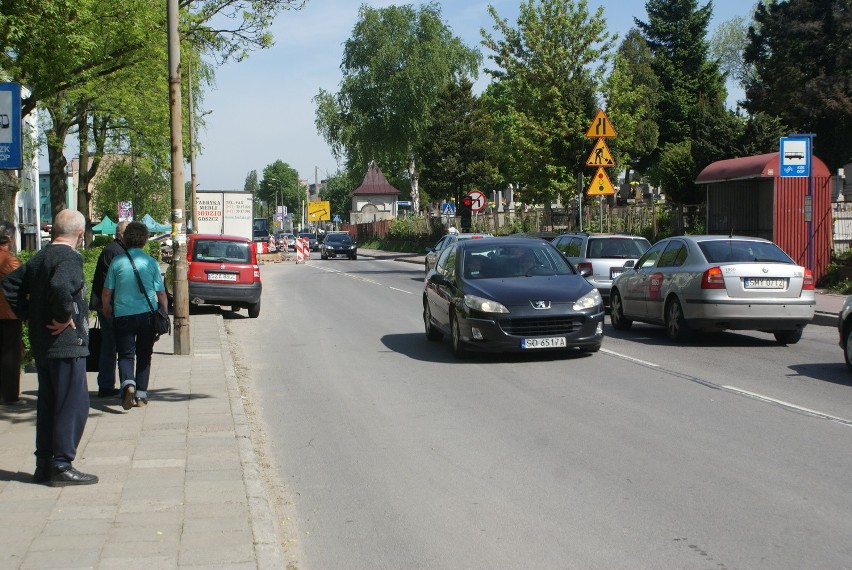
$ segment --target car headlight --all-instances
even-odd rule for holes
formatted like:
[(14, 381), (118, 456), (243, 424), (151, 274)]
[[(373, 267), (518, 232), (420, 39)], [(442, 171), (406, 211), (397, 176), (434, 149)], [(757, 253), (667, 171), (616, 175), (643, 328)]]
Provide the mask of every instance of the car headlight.
[(581, 310), (593, 308), (602, 304), (602, 299), (597, 289), (591, 289), (593, 290), (584, 295), (576, 301), (573, 306), (573, 310), (579, 311)]
[(487, 313), (509, 313), (509, 310), (503, 305), (496, 301), (472, 295), (464, 295), (464, 303), (469, 309)]

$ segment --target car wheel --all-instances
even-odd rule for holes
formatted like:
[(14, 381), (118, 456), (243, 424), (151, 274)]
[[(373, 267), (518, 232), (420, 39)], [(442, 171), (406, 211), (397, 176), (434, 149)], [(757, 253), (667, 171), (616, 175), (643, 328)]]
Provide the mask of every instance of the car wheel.
[(692, 335), (686, 322), (681, 305), (676, 298), (672, 298), (666, 305), (665, 314), (665, 324), (668, 337), (675, 342), (684, 342), (690, 339)]
[(328, 260), (328, 256), (325, 254), (321, 254), (321, 259), (324, 260)]
[[(779, 331), (774, 332), (774, 336), (777, 342), (784, 345), (792, 344), (796, 344), (801, 338), (803, 333), (803, 329), (799, 329), (795, 330), (791, 330)], [(848, 345), (848, 338), (847, 343)], [(847, 363), (848, 365), (848, 358)]]
[(250, 304), (248, 307), (248, 316), (251, 318), (258, 318), (260, 311), (260, 300), (256, 303)]
[(350, 258), (352, 260), (356, 260), (357, 258), (357, 254), (353, 254)]
[(465, 348), (461, 338), (459, 322), (455, 314), (451, 314), (452, 345), (454, 356), (459, 359), (465, 358), (467, 354), (467, 350)]
[(614, 290), (611, 294), (610, 303), (610, 322), (614, 329), (619, 330), (627, 330), (631, 328), (633, 321), (624, 316), (622, 301), (618, 292)]
[(432, 319), (428, 301), (424, 298), (424, 307), (423, 314), (426, 336), (429, 341), (438, 341), (442, 339), (444, 335), (441, 331), (436, 328), (432, 322)]
[(844, 356), (847, 368), (852, 372), (852, 328), (847, 332), (843, 349), (844, 349)]

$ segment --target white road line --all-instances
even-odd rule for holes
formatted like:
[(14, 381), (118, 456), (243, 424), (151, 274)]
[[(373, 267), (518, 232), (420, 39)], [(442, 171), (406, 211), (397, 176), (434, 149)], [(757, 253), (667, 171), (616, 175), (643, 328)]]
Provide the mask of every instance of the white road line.
[(784, 401), (734, 387), (725, 385), (723, 388), (732, 392), (747, 396), (758, 400), (779, 405), (785, 407), (823, 418), (833, 420), (845, 424), (852, 425), (852, 421), (825, 413), (800, 406)]
[(327, 267), (320, 265), (310, 264), (309, 266), (328, 272), (345, 276), (362, 282), (376, 285), (389, 288), (389, 289), (405, 293), (411, 295), (415, 294), (415, 293), (390, 286), (385, 285), (380, 282), (340, 270)]
[(415, 293), (408, 291), (400, 289), (393, 287), (388, 287), (391, 289), (396, 291), (405, 293), (410, 295), (414, 295)]
[(660, 366), (657, 364), (653, 363), (639, 359), (613, 351), (607, 349), (601, 348), (600, 352), (601, 352), (623, 359), (647, 366), (655, 368)]

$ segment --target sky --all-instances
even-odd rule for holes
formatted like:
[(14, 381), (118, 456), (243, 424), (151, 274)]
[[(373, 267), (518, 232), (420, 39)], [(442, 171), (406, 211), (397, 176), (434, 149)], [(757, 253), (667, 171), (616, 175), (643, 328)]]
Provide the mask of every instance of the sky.
[[(277, 160), (285, 162), (298, 171), (300, 178), (313, 183), (317, 174), (320, 181), (336, 173), (340, 167), (333, 157), (330, 148), (315, 127), (315, 106), (313, 99), (321, 88), (336, 94), (342, 77), (340, 69), (344, 42), (350, 37), (362, 3), (358, 0), (309, 0), (301, 11), (284, 11), (277, 17), (271, 29), (276, 42), (273, 47), (251, 53), (248, 59), (217, 68), (215, 85), (206, 89), (203, 102), (197, 104), (197, 113), (210, 112), (203, 117), (206, 124), (198, 136), (199, 153), (196, 158), (197, 187), (202, 190), (242, 190), (249, 171), (257, 170), (260, 180), (264, 168)], [(488, 51), (481, 46), (480, 29), (493, 30), (493, 22), (486, 8), (492, 4), (500, 17), (516, 24), (520, 0), (493, 0), (489, 2), (457, 0), (440, 1), (443, 21), (470, 47), (475, 47), (483, 53), (483, 65), (488, 63)], [(646, 22), (645, 0), (587, 0), (591, 12), (602, 4), (610, 33), (618, 33), (621, 39), (634, 24), (634, 17)], [(749, 17), (753, 1), (716, 0), (709, 29), (710, 36), (719, 24), (737, 16)], [(375, 8), (404, 3), (379, 0), (365, 3)], [(482, 90), (489, 78), (481, 72), (475, 89)], [(732, 92), (729, 107), (737, 99)], [(416, 7), (424, 2), (411, 1)], [(620, 38), (611, 48), (617, 49)]]

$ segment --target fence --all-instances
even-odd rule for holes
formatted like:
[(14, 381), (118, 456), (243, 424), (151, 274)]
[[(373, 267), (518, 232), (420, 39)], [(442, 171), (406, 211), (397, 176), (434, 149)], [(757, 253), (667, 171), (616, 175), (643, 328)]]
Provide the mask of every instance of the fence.
[(852, 247), (852, 202), (833, 202), (832, 207), (833, 233), (833, 254), (840, 255), (849, 252)]

